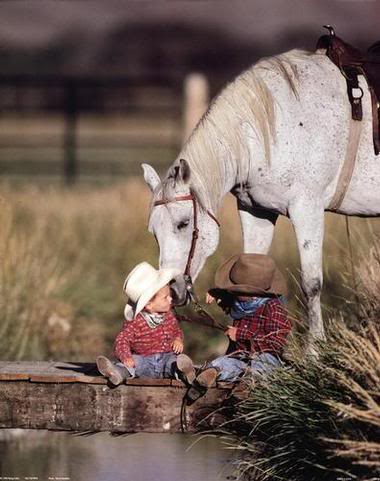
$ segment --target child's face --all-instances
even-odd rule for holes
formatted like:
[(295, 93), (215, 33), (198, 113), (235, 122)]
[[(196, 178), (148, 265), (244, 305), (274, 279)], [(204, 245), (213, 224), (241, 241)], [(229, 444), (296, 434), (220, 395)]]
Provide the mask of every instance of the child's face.
[(144, 308), (147, 312), (154, 313), (164, 313), (168, 312), (171, 308), (172, 304), (172, 299), (169, 285), (166, 285), (158, 291), (152, 299), (148, 303)]

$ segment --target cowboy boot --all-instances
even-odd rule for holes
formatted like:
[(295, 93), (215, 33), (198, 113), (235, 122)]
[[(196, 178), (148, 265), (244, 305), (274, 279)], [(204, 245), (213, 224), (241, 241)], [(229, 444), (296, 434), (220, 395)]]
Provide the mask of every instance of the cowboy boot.
[(105, 356), (98, 356), (96, 360), (97, 367), (100, 373), (109, 380), (110, 383), (116, 386), (122, 383), (129, 375), (128, 370), (125, 368), (117, 366), (113, 363)]
[(180, 379), (184, 381), (186, 384), (190, 385), (194, 382), (195, 378), (195, 369), (192, 361), (190, 357), (185, 354), (178, 354), (176, 361), (177, 372), (178, 371)]
[(201, 386), (207, 388), (207, 389), (211, 387), (215, 384), (219, 371), (217, 368), (213, 367), (209, 367), (199, 373), (196, 377), (195, 382)]
[(201, 371), (196, 377), (190, 388), (187, 393), (186, 397), (187, 401), (187, 405), (191, 405), (193, 403), (198, 399), (206, 394), (207, 390), (215, 384), (217, 377), (220, 372), (218, 368), (212, 367), (208, 367)]

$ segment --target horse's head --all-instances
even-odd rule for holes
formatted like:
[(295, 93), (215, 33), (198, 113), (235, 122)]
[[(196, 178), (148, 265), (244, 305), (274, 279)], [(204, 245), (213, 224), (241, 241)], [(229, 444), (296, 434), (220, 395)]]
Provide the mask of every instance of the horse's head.
[(181, 270), (183, 274), (177, 278), (172, 286), (174, 293), (174, 303), (179, 304), (185, 304), (189, 298), (186, 280), (190, 279), (194, 280), (202, 268), (206, 260), (216, 249), (219, 238), (219, 225), (213, 214), (201, 205), (196, 194), (190, 187), (190, 180), (191, 174), (189, 164), (183, 159), (173, 165), (162, 183), (154, 168), (146, 164), (142, 164), (145, 180), (152, 192), (152, 207), (149, 222), (149, 229), (154, 235), (159, 245), (160, 252), (159, 263), (160, 268), (174, 267)]

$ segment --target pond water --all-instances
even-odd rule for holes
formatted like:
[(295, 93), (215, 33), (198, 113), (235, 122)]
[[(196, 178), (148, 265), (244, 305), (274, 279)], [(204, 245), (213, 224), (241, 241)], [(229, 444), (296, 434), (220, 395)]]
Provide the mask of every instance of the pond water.
[(186, 435), (154, 434), (138, 434), (113, 437), (106, 433), (82, 436), (65, 433), (29, 431), (7, 441), (0, 441), (0, 479), (47, 481), (53, 480), (70, 481), (220, 481), (231, 479), (231, 451), (226, 450), (221, 440), (212, 437), (206, 437)]

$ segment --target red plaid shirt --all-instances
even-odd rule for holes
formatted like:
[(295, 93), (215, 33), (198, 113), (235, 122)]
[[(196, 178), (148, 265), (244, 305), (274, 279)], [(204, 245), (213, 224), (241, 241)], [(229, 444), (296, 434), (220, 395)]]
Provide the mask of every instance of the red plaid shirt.
[(124, 322), (122, 329), (117, 336), (114, 345), (114, 355), (122, 362), (131, 358), (132, 354), (136, 354), (148, 356), (156, 353), (167, 352), (172, 352), (172, 344), (175, 339), (183, 339), (183, 333), (173, 312), (170, 311), (164, 315), (164, 321), (155, 328), (150, 328), (141, 314), (138, 314), (134, 320)]
[(291, 329), (291, 323), (287, 316), (286, 310), (282, 302), (274, 297), (261, 307), (252, 315), (239, 319), (234, 319), (233, 326), (237, 327), (236, 342), (231, 342), (228, 349), (228, 353), (238, 350), (243, 350), (256, 353), (269, 352), (281, 356), (286, 343), (287, 337)]

